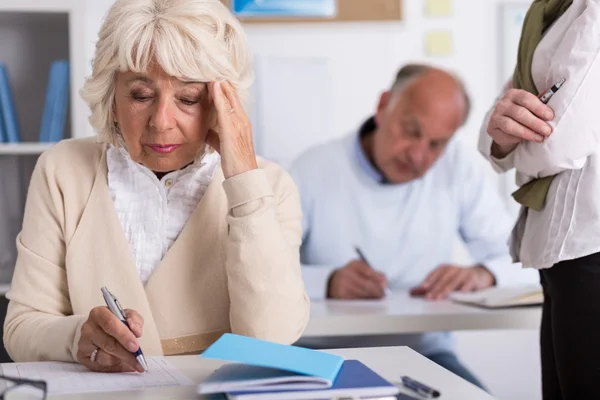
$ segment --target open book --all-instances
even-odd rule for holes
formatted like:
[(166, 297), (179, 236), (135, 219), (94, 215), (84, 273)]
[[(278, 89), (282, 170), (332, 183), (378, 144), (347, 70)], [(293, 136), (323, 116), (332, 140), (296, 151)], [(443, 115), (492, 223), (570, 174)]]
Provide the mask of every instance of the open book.
[(494, 287), (475, 292), (469, 293), (455, 292), (450, 294), (450, 299), (456, 302), (488, 308), (499, 308), (540, 305), (543, 303), (543, 294), (541, 286), (537, 285), (525, 285), (527, 286), (507, 287)]
[(198, 385), (197, 392), (201, 394), (225, 393), (230, 400), (252, 400), (319, 399), (339, 396), (350, 397), (394, 396), (399, 390), (362, 363), (356, 360), (344, 361), (342, 357), (314, 350), (293, 346), (279, 344), (231, 334), (225, 334), (203, 353), (201, 357), (233, 362), (218, 369), (202, 383)]

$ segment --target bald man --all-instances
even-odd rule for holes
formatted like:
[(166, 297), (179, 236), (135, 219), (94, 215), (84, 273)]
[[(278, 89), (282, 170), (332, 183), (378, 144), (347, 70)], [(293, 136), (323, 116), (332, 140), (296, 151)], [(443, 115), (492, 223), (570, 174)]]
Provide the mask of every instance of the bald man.
[[(462, 83), (450, 73), (424, 65), (408, 65), (400, 70), (391, 89), (382, 94), (374, 116), (349, 136), (309, 150), (293, 164), (291, 171), (299, 187), (302, 204), (304, 229), (301, 257), (307, 291), (312, 299), (378, 299), (385, 296), (388, 288), (394, 291), (409, 291), (428, 300), (445, 299), (453, 291), (470, 291), (522, 281), (535, 282), (536, 276), (511, 263), (506, 242), (513, 224), (493, 182), (488, 180), (475, 146), (465, 146), (454, 135), (467, 119), (470, 103)], [(479, 386), (480, 382), (462, 365), (454, 354), (451, 337), (447, 332), (375, 338), (377, 344), (408, 345), (443, 366)], [(475, 265), (467, 266), (452, 265), (453, 249), (458, 235), (462, 238), (475, 261)], [(350, 338), (346, 337), (317, 344), (306, 341), (300, 343), (314, 347), (345, 347), (372, 345), (371, 338)]]

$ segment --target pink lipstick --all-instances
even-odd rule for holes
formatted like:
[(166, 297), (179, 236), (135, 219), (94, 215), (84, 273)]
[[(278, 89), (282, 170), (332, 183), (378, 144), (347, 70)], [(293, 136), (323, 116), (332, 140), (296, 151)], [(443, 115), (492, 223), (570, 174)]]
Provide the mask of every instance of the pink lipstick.
[(172, 152), (176, 150), (176, 149), (180, 147), (180, 145), (176, 145), (170, 144), (165, 145), (149, 144), (150, 145), (146, 145), (155, 152), (163, 154), (167, 154)]

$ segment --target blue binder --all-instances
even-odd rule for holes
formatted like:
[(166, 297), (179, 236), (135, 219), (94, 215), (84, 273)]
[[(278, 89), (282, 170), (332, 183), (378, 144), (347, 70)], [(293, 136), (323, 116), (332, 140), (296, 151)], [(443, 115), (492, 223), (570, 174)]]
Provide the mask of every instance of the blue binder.
[(198, 385), (198, 394), (209, 394), (226, 393), (230, 400), (277, 400), (320, 399), (338, 396), (363, 396), (368, 397), (396, 395), (399, 391), (397, 387), (390, 383), (359, 361), (355, 360), (344, 361), (342, 357), (314, 350), (288, 345), (283, 345), (261, 340), (232, 334), (225, 334), (204, 352), (200, 357), (229, 361), (234, 363), (225, 365), (216, 371), (204, 382)]
[(50, 142), (50, 134), (53, 111), (56, 99), (59, 69), (59, 63), (55, 61), (51, 65), (46, 92), (45, 103), (41, 120), (40, 125), (39, 142)]
[(67, 60), (57, 60), (52, 63), (50, 70), (46, 94), (46, 99), (41, 121), (39, 138), (40, 142), (58, 142), (63, 138), (68, 102), (69, 78), (69, 66)]
[(4, 129), (4, 137), (8, 143), (16, 143), (20, 141), (19, 129), (14, 104), (13, 96), (9, 81), (8, 72), (6, 66), (0, 62), (0, 113), (2, 117)]
[(63, 60), (59, 62), (58, 85), (57, 101), (54, 109), (49, 140), (51, 142), (57, 142), (63, 139), (67, 112), (69, 88), (69, 66), (68, 62)]
[(2, 115), (2, 113), (0, 113), (0, 144), (2, 143), (6, 143), (7, 141), (7, 137), (5, 132), (4, 123)]

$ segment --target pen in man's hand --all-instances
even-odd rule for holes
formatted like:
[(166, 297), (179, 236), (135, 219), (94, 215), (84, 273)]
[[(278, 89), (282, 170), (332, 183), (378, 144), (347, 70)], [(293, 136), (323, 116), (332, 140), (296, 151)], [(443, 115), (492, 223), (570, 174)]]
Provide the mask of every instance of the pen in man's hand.
[[(355, 246), (355, 250), (359, 256), (362, 261), (366, 264), (373, 268), (372, 264), (369, 263), (363, 253), (359, 248)], [(391, 290), (386, 286), (384, 290), (385, 290), (385, 294), (387, 295), (391, 294)]]
[[(106, 287), (102, 287), (101, 290), (105, 301), (107, 306), (111, 312), (129, 328), (130, 328), (124, 311), (117, 299)], [(147, 373), (148, 369), (147, 363), (140, 346), (137, 351), (133, 353), (136, 357), (136, 359), (142, 367)]]
[(372, 265), (368, 262), (366, 258), (362, 252), (358, 247), (355, 247), (355, 250), (359, 256), (362, 261), (366, 264), (372, 267)]
[(547, 104), (554, 94), (563, 86), (566, 81), (564, 78), (562, 79), (556, 83), (539, 97), (541, 101), (545, 104)]

